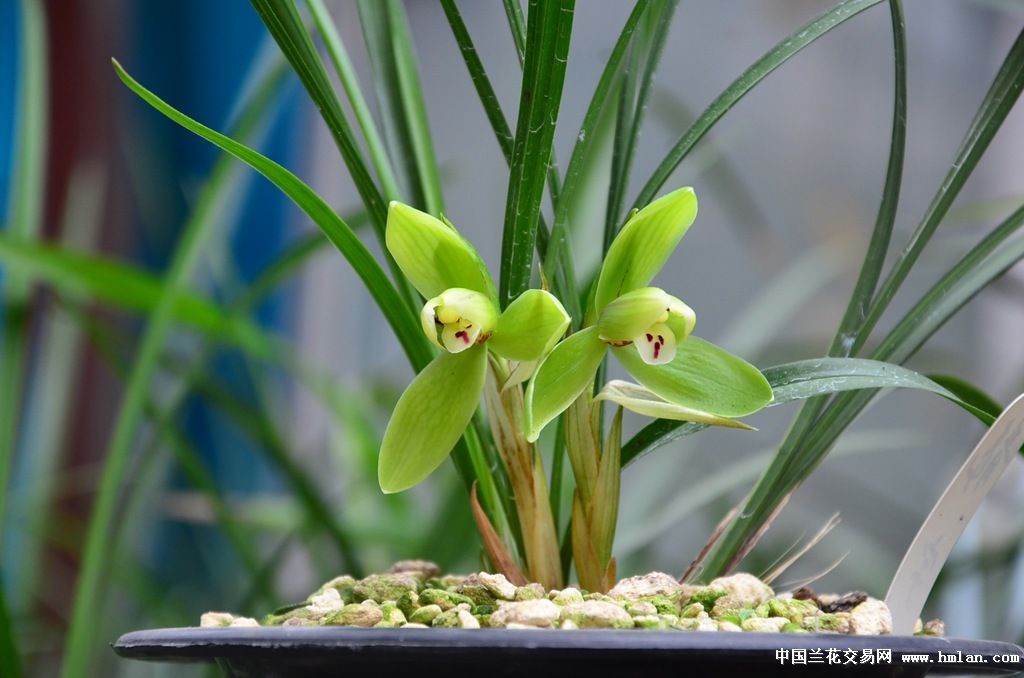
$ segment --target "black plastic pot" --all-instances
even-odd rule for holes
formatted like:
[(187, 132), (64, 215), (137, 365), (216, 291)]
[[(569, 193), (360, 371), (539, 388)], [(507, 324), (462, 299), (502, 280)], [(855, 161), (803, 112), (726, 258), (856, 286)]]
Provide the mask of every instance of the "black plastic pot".
[(1024, 649), (1010, 643), (922, 637), (805, 634), (728, 633), (586, 630), (561, 631), (529, 630), (369, 629), (345, 627), (264, 627), (211, 629), (186, 628), (137, 631), (124, 635), (112, 646), (121, 657), (162, 662), (217, 662), (227, 675), (241, 678), (416, 675), (421, 676), (578, 676), (712, 676), (761, 678), (781, 675), (834, 676), (1010, 675), (1024, 670)]

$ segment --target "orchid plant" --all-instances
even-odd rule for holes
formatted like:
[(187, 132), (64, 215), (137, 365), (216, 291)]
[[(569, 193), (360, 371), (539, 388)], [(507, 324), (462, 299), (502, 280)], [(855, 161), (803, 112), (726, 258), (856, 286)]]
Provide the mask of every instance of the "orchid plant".
[[(515, 567), (509, 544), (485, 538), (491, 557), (515, 580), (533, 579), (553, 587), (564, 580), (558, 559), (559, 547), (537, 445), (542, 429), (577, 402), (563, 443), (576, 475), (573, 532), (574, 555), (582, 584), (592, 590), (607, 590), (615, 579), (611, 548), (618, 502), (621, 413), (617, 415), (604, 447), (594, 402), (606, 399), (643, 415), (737, 428), (752, 428), (735, 418), (755, 413), (772, 401), (772, 389), (761, 372), (745, 361), (692, 335), (697, 315), (683, 301), (649, 284), (668, 260), (697, 216), (697, 198), (688, 186), (665, 195), (631, 215), (612, 243), (596, 280), (583, 327), (559, 342), (572, 322), (562, 303), (545, 289), (527, 289), (500, 312), (492, 278), (477, 251), (448, 222), (396, 201), (389, 206), (385, 243), (397, 265), (425, 300), (419, 317), (424, 335), (441, 352), (412, 382), (399, 400), (384, 434), (378, 465), (381, 490), (394, 493), (416, 485), (443, 462), (469, 425), (486, 388), (491, 431), (512, 485), (520, 525), (525, 529), (526, 574)], [(612, 380), (594, 400), (595, 379), (609, 349), (640, 384)], [(529, 377), (524, 397), (521, 383)], [(480, 525), (486, 535), (494, 528)]]

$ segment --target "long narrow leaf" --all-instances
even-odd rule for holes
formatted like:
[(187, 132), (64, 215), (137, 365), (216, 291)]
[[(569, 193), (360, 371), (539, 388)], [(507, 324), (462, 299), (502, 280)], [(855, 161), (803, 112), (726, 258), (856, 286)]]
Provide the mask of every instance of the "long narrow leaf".
[(809, 22), (780, 42), (746, 70), (717, 97), (691, 126), (686, 130), (648, 180), (632, 206), (638, 210), (652, 201), (679, 164), (692, 149), (729, 109), (769, 74), (815, 40), (852, 17), (885, 0), (844, 0), (836, 6)]
[(398, 90), (395, 94), (403, 108), (413, 155), (424, 198), (424, 205), (427, 211), (435, 215), (444, 212), (444, 203), (424, 98), (416, 65), (417, 61), (402, 0), (385, 0), (387, 16), (388, 36), (393, 54)]
[(430, 352), (418, 323), (408, 311), (394, 287), (365, 246), (346, 224), (316, 193), (289, 171), (268, 158), (236, 141), (197, 122), (173, 108), (137, 82), (115, 61), (114, 65), (118, 75), (132, 91), (168, 118), (241, 160), (271, 181), (300, 207), (317, 225), (346, 258), (363, 281), (391, 326), (415, 369), (420, 369), (430, 361)]
[[(213, 223), (222, 195), (220, 189), (230, 176), (233, 161), (225, 155), (215, 165), (199, 197), (195, 210), (186, 224), (170, 264), (159, 300), (152, 310), (127, 382), (104, 460), (100, 482), (89, 523), (63, 658), (62, 675), (68, 678), (90, 674), (97, 630), (96, 617), (102, 617), (103, 592), (118, 502), (137, 429), (143, 418), (151, 382), (156, 375), (161, 354), (173, 324), (176, 299), (201, 256), (204, 243)], [(239, 131), (245, 133), (255, 127), (271, 103), (264, 88), (257, 88), (238, 124)], [(264, 77), (271, 78), (274, 72), (270, 69)]]
[(622, 218), (622, 208), (629, 183), (636, 148), (644, 119), (656, 69), (665, 43), (678, 0), (658, 0), (646, 13), (631, 47), (629, 66), (626, 70), (620, 93), (619, 113), (617, 117), (603, 244), (605, 252), (610, 245)]
[[(829, 356), (850, 356), (854, 351), (857, 338), (865, 321), (888, 251), (899, 200), (906, 135), (906, 40), (901, 0), (889, 0), (894, 50), (894, 106), (888, 167), (881, 201), (875, 224), (856, 284), (829, 349)], [(800, 410), (779, 449), (779, 455), (789, 455), (801, 447), (804, 436), (814, 427), (814, 422), (828, 404), (829, 397), (809, 399)]]
[(499, 296), (503, 308), (529, 287), (541, 204), (561, 98), (573, 18), (574, 0), (560, 0), (549, 2), (531, 0), (528, 21), (527, 50), (509, 181), (503, 237)]
[[(946, 398), (958, 405), (988, 425), (998, 416), (999, 412), (981, 408), (977, 400), (966, 400), (939, 384), (918, 373), (900, 366), (875, 360), (848, 358), (822, 358), (789, 363), (765, 369), (763, 373), (772, 387), (775, 397), (768, 407), (806, 399), (839, 393), (869, 391), (873, 393), (882, 388), (907, 388), (927, 391)], [(705, 424), (664, 420), (659, 419), (648, 425), (623, 446), (621, 463), (624, 467), (646, 453), (680, 438), (707, 428)]]
[[(311, 36), (295, 5), (295, 0), (250, 0), (252, 4), (294, 69), (327, 125), (346, 165), (373, 225), (378, 240), (383, 243), (386, 224), (387, 210), (384, 198), (372, 178), (352, 130), (317, 52)], [(419, 311), (419, 300), (389, 253), (385, 251), (384, 257), (395, 280), (398, 293), (408, 306), (409, 314)]]
[(292, 0), (250, 0), (253, 6), (293, 67), (324, 119), (352, 176), (353, 181), (378, 232), (382, 237), (386, 219), (386, 204), (371, 177), (347, 120), (343, 112), (310, 36)]
[[(14, 135), (15, 147), (8, 198), (8, 228), (12, 237), (24, 241), (34, 240), (39, 233), (44, 194), (47, 119), (47, 40), (42, 3), (38, 0), (21, 0), (19, 10), (21, 21), (17, 105)], [(9, 476), (18, 442), (18, 427), (21, 408), (21, 391), (28, 345), (28, 317), (29, 287), (22, 278), (8, 272), (3, 281), (3, 311), (0, 335), (0, 533), (4, 527), (8, 496)], [(4, 547), (0, 535), (0, 551)]]
[(872, 303), (857, 337), (856, 349), (863, 345), (944, 218), (1024, 89), (1024, 30), (1022, 30), (1007, 55), (967, 132), (948, 173), (907, 245), (893, 266)]
[[(457, 44), (487, 117), (507, 163), (511, 165), (514, 139), (492, 85), (466, 26), (454, 0), (442, 0), (442, 5)], [(544, 261), (544, 271), (552, 279), (552, 286), (557, 296), (562, 299), (570, 316), (579, 320), (581, 313), (571, 248), (567, 243), (558, 249), (558, 261), (548, 258), (550, 235), (547, 231), (543, 216), (538, 216), (538, 227), (536, 245), (537, 253)], [(553, 162), (548, 174), (549, 190), (552, 194), (562, 196)]]
[[(981, 290), (1024, 258), (1024, 238), (1017, 238), (999, 251), (992, 254), (993, 250), (1024, 224), (1023, 206), (974, 248), (921, 299), (883, 341), (873, 354), (873, 358), (901, 363), (910, 358), (930, 336)], [(842, 394), (825, 410), (792, 453), (778, 457), (767, 470), (748, 501), (744, 511), (750, 511), (750, 523), (757, 523), (773, 512), (779, 497), (785, 495), (811, 472), (830, 451), (841, 434), (865, 408), (875, 394), (874, 389)], [(715, 559), (704, 564), (716, 571), (722, 571), (730, 564), (750, 535), (744, 535), (746, 526), (734, 525), (722, 538), (727, 540), (721, 554), (717, 551), (711, 554)]]
[(367, 149), (383, 190), (383, 197), (387, 200), (399, 199), (401, 195), (384, 144), (358, 82), (358, 78), (343, 42), (322, 0), (306, 0), (316, 27), (323, 39), (329, 55), (344, 89), (367, 146)]

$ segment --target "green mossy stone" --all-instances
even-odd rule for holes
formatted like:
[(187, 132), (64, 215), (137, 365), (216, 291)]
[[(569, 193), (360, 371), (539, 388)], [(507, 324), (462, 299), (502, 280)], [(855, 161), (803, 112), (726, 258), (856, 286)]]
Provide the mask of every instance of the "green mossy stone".
[(706, 612), (702, 604), (698, 602), (694, 602), (686, 605), (680, 612), (679, 616), (682, 618), (695, 618)]
[(653, 604), (659, 614), (680, 614), (680, 600), (678, 596), (674, 595), (656, 595), (636, 599), (639, 601)]
[(396, 574), (380, 574), (370, 575), (356, 583), (353, 587), (354, 594), (358, 601), (371, 600), (378, 602), (397, 601), (407, 592), (418, 592), (421, 586), (420, 580), (414, 576), (402, 573)]
[(688, 605), (695, 603), (700, 603), (705, 611), (709, 611), (713, 610), (716, 602), (728, 593), (723, 589), (707, 586), (702, 587), (692, 594), (685, 604)]
[(417, 608), (408, 618), (408, 622), (420, 623), (428, 625), (432, 624), (433, 620), (443, 612), (442, 608), (434, 603)]
[(379, 607), (367, 601), (362, 603), (354, 603), (345, 605), (342, 609), (330, 616), (323, 622), (326, 625), (372, 627), (384, 620), (383, 612)]
[(419, 593), (418, 601), (420, 605), (437, 605), (444, 611), (450, 610), (460, 604), (467, 604), (471, 606), (475, 603), (471, 598), (461, 594), (441, 589), (425, 589)]
[(634, 626), (637, 628), (651, 630), (667, 630), (673, 626), (666, 621), (655, 614), (649, 615), (641, 615), (633, 617)]
[(801, 624), (802, 628), (811, 632), (826, 632), (846, 634), (850, 632), (850, 622), (849, 613), (824, 613), (819, 615), (805, 618)]
[(514, 599), (516, 602), (520, 602), (530, 600), (535, 600), (545, 598), (547, 593), (542, 585), (535, 583), (531, 583), (524, 586), (517, 587)]
[(648, 601), (630, 601), (625, 604), (625, 609), (631, 616), (635, 617), (657, 616), (659, 612), (655, 605)]
[(398, 607), (408, 619), (420, 605), (419, 594), (412, 591), (405, 591), (396, 602)]
[(404, 613), (395, 603), (388, 602), (381, 605), (381, 610), (384, 616), (383, 621), (398, 626), (407, 623), (407, 619)]

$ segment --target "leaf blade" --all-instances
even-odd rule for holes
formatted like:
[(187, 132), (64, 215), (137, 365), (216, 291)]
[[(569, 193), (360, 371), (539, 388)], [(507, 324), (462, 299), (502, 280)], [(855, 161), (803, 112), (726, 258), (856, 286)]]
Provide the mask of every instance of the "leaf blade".
[(540, 210), (564, 81), (575, 0), (553, 0), (549, 2), (531, 0), (528, 18), (526, 57), (520, 99), (520, 105), (509, 177), (502, 245), (502, 268), (500, 276), (499, 292), (502, 309), (530, 286)]

